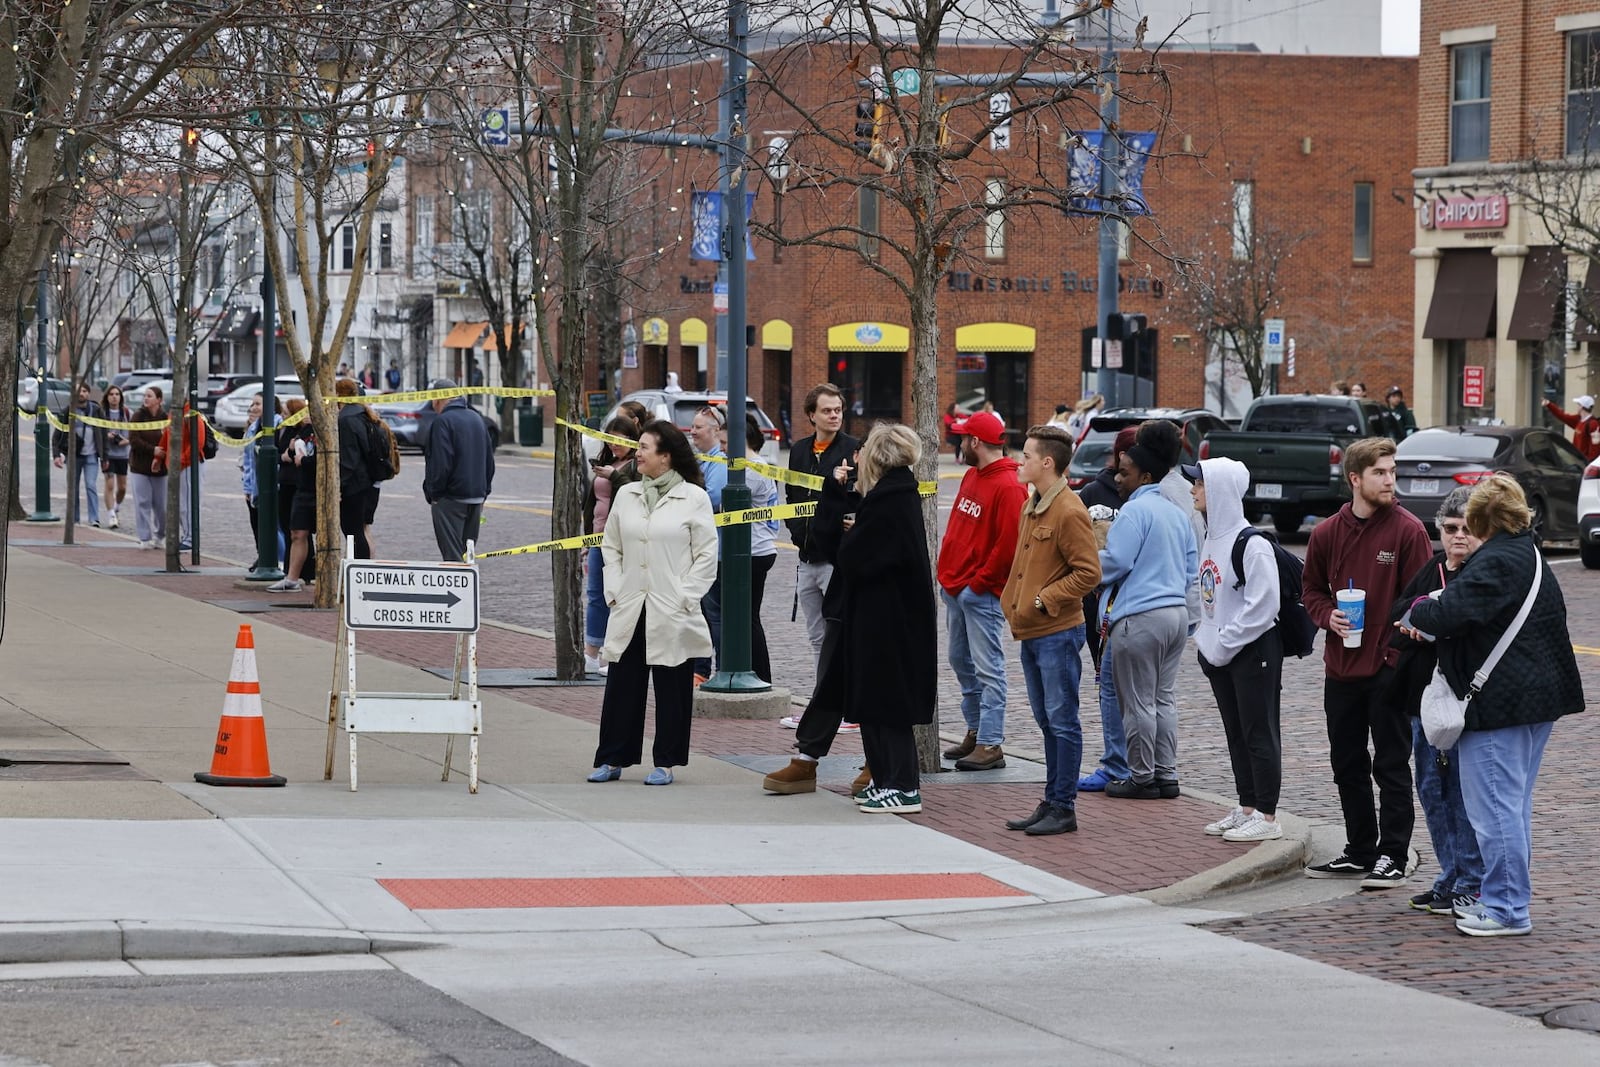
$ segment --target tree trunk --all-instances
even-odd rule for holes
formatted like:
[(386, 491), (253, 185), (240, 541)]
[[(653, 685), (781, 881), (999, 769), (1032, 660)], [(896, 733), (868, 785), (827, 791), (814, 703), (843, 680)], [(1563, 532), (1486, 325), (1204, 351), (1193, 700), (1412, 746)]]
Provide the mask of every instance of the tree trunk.
[[(340, 567), (344, 546), (344, 537), (340, 527), (340, 499), (339, 444), (337, 428), (338, 405), (325, 402), (320, 380), (313, 374), (307, 388), (308, 418), (313, 426), (316, 451), (316, 588), (314, 604), (319, 608), (332, 608), (337, 605), (341, 578)], [(331, 361), (324, 356), (318, 362), (325, 364)]]
[[(583, 678), (583, 553), (575, 550), (551, 553), (555, 607), (554, 624), (557, 678), (564, 680)], [(585, 489), (581, 436), (558, 424), (554, 429), (554, 491), (552, 503), (552, 533), (555, 538), (575, 536), (582, 533), (582, 506)], [(562, 297), (563, 312), (558, 343), (559, 360), (554, 383), (557, 417), (575, 423), (581, 422), (585, 336), (581, 300), (575, 288)]]
[[(941, 429), (937, 367), (938, 349), (937, 290), (938, 274), (934, 249), (926, 248), (916, 253), (909, 305), (914, 352), (912, 382), (913, 426), (922, 442), (922, 456), (915, 469), (919, 480), (938, 482)], [(938, 710), (936, 704), (932, 723), (915, 729), (920, 770), (926, 774), (941, 771)], [(939, 517), (937, 495), (922, 497), (923, 516), (930, 561), (937, 561), (939, 546)]]

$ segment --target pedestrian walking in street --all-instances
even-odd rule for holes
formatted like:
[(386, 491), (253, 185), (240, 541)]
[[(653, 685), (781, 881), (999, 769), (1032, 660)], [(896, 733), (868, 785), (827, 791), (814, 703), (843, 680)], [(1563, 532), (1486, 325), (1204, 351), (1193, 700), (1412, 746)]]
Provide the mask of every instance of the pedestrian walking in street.
[[(299, 592), (306, 582), (314, 580), (314, 571), (306, 569), (313, 566), (317, 517), (316, 482), (316, 438), (308, 418), (290, 426), (281, 426), (276, 434), (280, 450), (280, 516), (286, 515), (289, 535), (287, 564), (284, 578), (268, 586), (269, 592)], [(304, 398), (290, 398), (286, 406), (287, 418), (291, 418), (307, 406)]]
[(402, 384), (403, 376), (397, 359), (391, 359), (388, 368), (385, 373), (385, 384), (388, 391), (392, 392), (400, 390)]
[(1002, 639), (1005, 623), (1000, 597), (1010, 573), (1020, 515), (1028, 493), (1017, 479), (1018, 463), (1006, 454), (1004, 423), (995, 415), (981, 410), (953, 427), (963, 438), (963, 454), (970, 466), (961, 481), (940, 548), (937, 576), (946, 610), (949, 664), (961, 687), (961, 708), (966, 727), (965, 739), (943, 753), (963, 772), (1005, 767), (1003, 748), (1007, 697), (1006, 667)]
[[(104, 509), (108, 514), (108, 528), (115, 529), (120, 527), (119, 510), (127, 494), (130, 454), (129, 431), (120, 427), (107, 427), (105, 433), (105, 451), (102, 466), (104, 477)], [(127, 408), (121, 387), (109, 386), (104, 395), (102, 417), (109, 421), (123, 423), (134, 421), (134, 414)]]
[(840, 583), (840, 653), (846, 718), (859, 724), (872, 787), (858, 800), (863, 812), (907, 814), (921, 812), (920, 773), (913, 727), (933, 722), (936, 700), (936, 633), (935, 608), (918, 481), (912, 469), (921, 454), (920, 440), (910, 427), (879, 422), (861, 446), (858, 483), (862, 498), (853, 520), (847, 518), (837, 557), (835, 583)]
[(1010, 576), (1002, 594), (1002, 606), (1013, 637), (1021, 643), (1021, 664), (1030, 706), (1043, 738), (1046, 774), (1043, 799), (1031, 815), (1007, 821), (1007, 828), (1040, 837), (1077, 830), (1076, 799), (1083, 744), (1078, 705), (1085, 631), (1083, 597), (1100, 585), (1100, 565), (1094, 534), (1086, 507), (1067, 485), (1065, 473), (1073, 448), (1065, 429), (1048, 424), (1028, 430), (1017, 478), (1032, 489), (1021, 515)]
[[(636, 449), (611, 442), (604, 442), (591, 463), (593, 474), (585, 499), (585, 533), (603, 534), (616, 491), (639, 478), (633, 459)], [(604, 593), (603, 553), (597, 545), (586, 550), (585, 668), (588, 673), (606, 674), (609, 669), (600, 657), (600, 647), (604, 644), (609, 612)], [(640, 433), (639, 425), (631, 417), (619, 416), (606, 425), (605, 433), (637, 443)]]
[(656, 420), (644, 426), (635, 460), (641, 479), (618, 489), (607, 519), (603, 542), (605, 597), (610, 610), (602, 656), (609, 664), (591, 783), (618, 780), (623, 769), (641, 762), (647, 691), (653, 681), (656, 718), (651, 770), (644, 785), (671, 785), (673, 768), (688, 763), (694, 692), (692, 659), (710, 654), (711, 637), (699, 604), (717, 572), (717, 533), (710, 499), (701, 485), (701, 470), (687, 438), (670, 421)]
[(1198, 579), (1202, 613), (1194, 636), (1199, 666), (1210, 684), (1224, 728), (1238, 803), (1228, 815), (1204, 827), (1207, 834), (1232, 842), (1250, 843), (1283, 837), (1276, 815), (1282, 776), (1280, 708), (1283, 647), (1275, 626), (1280, 600), (1279, 572), (1273, 547), (1245, 518), (1242, 499), (1251, 479), (1247, 467), (1234, 459), (1218, 458), (1183, 467), (1183, 474), (1192, 481), (1193, 504), (1206, 523)]
[[(254, 439), (263, 427), (262, 411), (264, 407), (259, 394), (252, 399), (248, 412), (248, 422), (244, 432), (245, 444), (240, 457), (241, 485), (246, 504), (254, 543), (259, 547), (259, 491), (257, 471), (257, 449)], [(284, 538), (280, 530), (276, 539), (276, 556), (268, 562), (259, 558), (251, 565), (251, 570), (260, 569), (264, 563), (276, 570), (284, 553)], [(275, 397), (275, 411), (272, 417), (264, 422), (269, 428), (276, 427), (281, 420), (280, 416), (282, 401)]]
[(1479, 906), (1457, 916), (1457, 931), (1472, 936), (1520, 935), (1530, 933), (1532, 799), (1542, 757), (1556, 719), (1585, 710), (1582, 685), (1567, 626), (1567, 614), (1560, 585), (1541, 557), (1524, 491), (1511, 476), (1499, 472), (1475, 487), (1464, 514), (1469, 531), (1483, 543), (1436, 599), (1424, 598), (1412, 604), (1411, 625), (1438, 638), (1439, 669), (1457, 697), (1465, 698), (1493, 648), (1516, 621), (1538, 574), (1538, 592), (1508, 648), (1467, 704), (1465, 727), (1457, 746), (1462, 794), (1484, 863)]
[(1187, 591), (1197, 578), (1197, 545), (1186, 515), (1162, 495), (1160, 484), (1177, 456), (1158, 454), (1151, 446), (1137, 441), (1121, 456), (1120, 483), (1128, 499), (1107, 533), (1106, 546), (1100, 553), (1103, 587), (1101, 612), (1108, 621), (1104, 646), (1114, 652), (1113, 669), (1126, 740), (1130, 778), (1109, 782), (1105, 795), (1121, 799), (1168, 799), (1178, 797), (1176, 677), (1188, 631)]
[[(1303, 579), (1304, 605), (1318, 628), (1326, 631), (1324, 702), (1333, 777), (1339, 793), (1347, 840), (1343, 853), (1331, 860), (1306, 866), (1306, 875), (1316, 878), (1359, 878), (1365, 889), (1391, 888), (1405, 884), (1414, 818), (1410, 767), (1411, 733), (1403, 699), (1393, 691), (1397, 653), (1390, 645), (1387, 618), (1405, 583), (1432, 557), (1431, 543), (1421, 522), (1395, 503), (1395, 443), (1385, 436), (1357, 439), (1346, 450), (1342, 469), (1353, 499), (1314, 527), (1307, 549)], [(1359, 614), (1352, 618), (1357, 593), (1361, 593)], [(1374, 813), (1374, 782), (1379, 806)]]
[(1430, 889), (1409, 899), (1410, 908), (1453, 917), (1455, 908), (1470, 909), (1477, 905), (1483, 874), (1483, 861), (1462, 797), (1458, 754), (1455, 748), (1439, 752), (1427, 740), (1420, 717), (1421, 701), (1438, 661), (1435, 642), (1401, 621), (1415, 599), (1441, 590), (1458, 576), (1463, 565), (1481, 543), (1468, 529), (1464, 513), (1473, 488), (1463, 485), (1453, 490), (1440, 505), (1435, 521), (1444, 547), (1415, 574), (1394, 603), (1390, 615), (1395, 632), (1391, 642), (1398, 651), (1396, 667), (1396, 692), (1402, 694), (1411, 721), (1416, 791), (1440, 870)]
[[(431, 509), (436, 540), (443, 560), (457, 563), (465, 557), (467, 541), (477, 539), (484, 503), (491, 492), (495, 468), (493, 443), (481, 416), (467, 404), (464, 395), (431, 401), (435, 415), (429, 430), (425, 454), (424, 496)], [(459, 388), (451, 378), (436, 378), (429, 384), (429, 390), (451, 390)]]
[[(1079, 779), (1078, 792), (1102, 792), (1111, 781), (1132, 778), (1127, 763), (1126, 743), (1110, 651), (1104, 639), (1111, 622), (1101, 609), (1104, 587), (1100, 586), (1085, 597), (1086, 637), (1092, 658), (1102, 732), (1103, 752), (1096, 769)], [(1137, 427), (1126, 427), (1118, 432), (1105, 467), (1098, 472), (1095, 479), (1079, 490), (1080, 499), (1093, 514), (1096, 508), (1116, 514), (1125, 502), (1125, 494), (1121, 491), (1119, 473), (1121, 457), (1136, 441)], [(1098, 546), (1103, 548), (1110, 527), (1104, 519), (1095, 522)]]
[[(692, 419), (689, 439), (697, 455), (704, 488), (715, 512), (722, 511), (722, 494), (728, 479), (727, 454), (722, 445), (721, 436), (724, 430), (725, 412), (717, 407), (708, 405), (701, 408)], [(694, 665), (695, 681), (697, 685), (709, 678), (720, 655), (721, 639), (720, 533), (718, 539), (719, 571), (711, 587), (702, 597), (702, 610), (709, 629), (713, 650), (707, 657), (697, 658)]]
[(1594, 414), (1595, 401), (1592, 395), (1585, 394), (1575, 398), (1573, 402), (1578, 409), (1576, 414), (1568, 413), (1547, 398), (1542, 403), (1550, 415), (1573, 430), (1573, 444), (1588, 462), (1600, 455), (1600, 421)]
[[(163, 442), (165, 431), (164, 427), (129, 431), (130, 454), (129, 465), (135, 504), (135, 526), (141, 549), (152, 549), (164, 540), (166, 523), (166, 488), (167, 466)], [(162, 404), (164, 397), (160, 387), (152, 384), (145, 387), (142, 404), (135, 421), (148, 424), (164, 423), (168, 416)]]
[(52, 438), (55, 467), (62, 468), (72, 453), (74, 465), (69, 483), (76, 483), (70, 492), (72, 520), (76, 523), (83, 521), (77, 492), (81, 489), (86, 500), (89, 524), (97, 529), (100, 525), (99, 506), (100, 502), (99, 475), (106, 448), (106, 432), (104, 428), (83, 423), (82, 418), (100, 419), (102, 414), (100, 406), (92, 399), (90, 386), (86, 380), (78, 383), (72, 408), (68, 415), (69, 432), (53, 431)]

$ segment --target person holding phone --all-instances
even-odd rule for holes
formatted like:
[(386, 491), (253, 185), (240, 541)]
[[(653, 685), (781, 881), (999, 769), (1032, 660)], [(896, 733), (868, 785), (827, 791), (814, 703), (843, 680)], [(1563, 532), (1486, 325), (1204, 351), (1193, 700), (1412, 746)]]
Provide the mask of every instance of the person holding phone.
[[(590, 461), (593, 477), (586, 493), (584, 513), (586, 534), (603, 534), (617, 490), (640, 479), (634, 458), (637, 449), (607, 441)], [(585, 551), (586, 582), (585, 645), (585, 665), (587, 673), (606, 675), (609, 669), (600, 657), (610, 613), (604, 594), (603, 557), (600, 547), (596, 546)], [(613, 436), (637, 442), (640, 435), (639, 424), (632, 418), (619, 416), (606, 425), (605, 432)]]

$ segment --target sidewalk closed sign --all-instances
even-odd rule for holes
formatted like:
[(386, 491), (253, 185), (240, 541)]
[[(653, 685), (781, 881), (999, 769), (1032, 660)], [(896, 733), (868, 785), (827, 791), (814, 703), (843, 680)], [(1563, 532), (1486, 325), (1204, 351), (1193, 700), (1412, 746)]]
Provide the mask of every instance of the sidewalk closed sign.
[(478, 569), (464, 564), (350, 561), (345, 564), (344, 581), (345, 622), (351, 630), (436, 631), (475, 633), (479, 630)]

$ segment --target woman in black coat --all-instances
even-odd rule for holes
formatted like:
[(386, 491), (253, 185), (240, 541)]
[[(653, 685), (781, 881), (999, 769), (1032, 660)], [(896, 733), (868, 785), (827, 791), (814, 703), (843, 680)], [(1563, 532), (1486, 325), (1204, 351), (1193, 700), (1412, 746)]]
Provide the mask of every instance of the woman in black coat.
[(1478, 694), (1466, 705), (1465, 729), (1457, 745), (1462, 796), (1485, 863), (1479, 906), (1456, 919), (1457, 930), (1472, 937), (1529, 934), (1532, 795), (1543, 753), (1555, 719), (1585, 709), (1581, 682), (1566, 623), (1566, 611), (1560, 586), (1542, 559), (1530, 528), (1531, 514), (1521, 487), (1509, 475), (1497, 474), (1476, 486), (1466, 508), (1467, 528), (1484, 542), (1436, 599), (1422, 598), (1411, 606), (1411, 625), (1438, 638), (1439, 669), (1458, 697), (1466, 697), (1472, 679), (1520, 611), (1538, 567), (1541, 585), (1528, 617)]
[(858, 800), (865, 812), (912, 813), (921, 811), (920, 778), (913, 726), (933, 722), (936, 697), (936, 611), (918, 483), (911, 468), (920, 456), (920, 441), (909, 426), (878, 424), (861, 445), (858, 484), (862, 500), (840, 543), (830, 593), (839, 588), (840, 650), (845, 720), (857, 722), (874, 787)]

